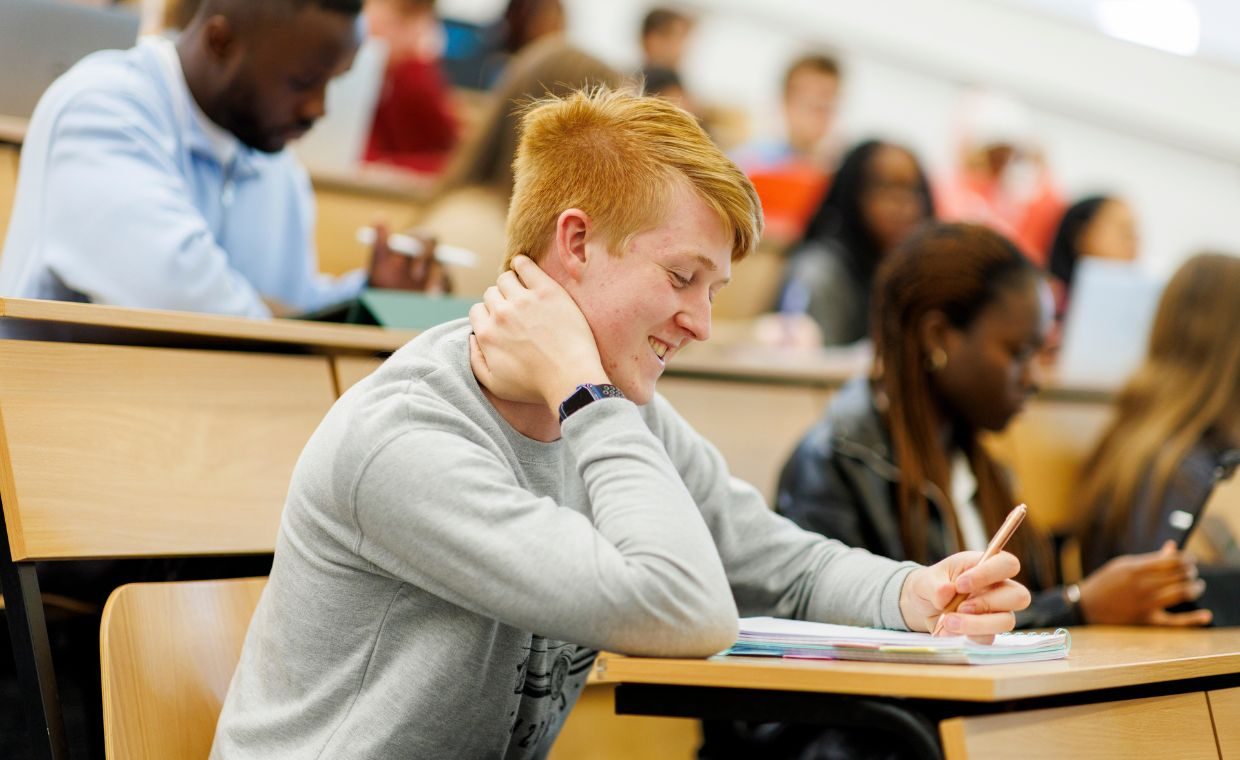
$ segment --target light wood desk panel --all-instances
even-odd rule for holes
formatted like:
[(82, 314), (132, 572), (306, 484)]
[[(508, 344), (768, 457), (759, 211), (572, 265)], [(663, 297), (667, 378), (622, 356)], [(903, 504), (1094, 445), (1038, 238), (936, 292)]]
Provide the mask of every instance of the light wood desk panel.
[(684, 377), (667, 376), (659, 382), (658, 389), (696, 430), (720, 449), (732, 474), (754, 485), (770, 500), (774, 497), (780, 470), (805, 432), (821, 415), (831, 392), (825, 388), (721, 382)]
[(1232, 688), (1208, 692), (1209, 705), (1213, 719), (1220, 756), (1225, 760), (1240, 760), (1240, 688)]
[(333, 358), (333, 364), (337, 389), (339, 394), (343, 395), (348, 389), (377, 369), (383, 363), (382, 359), (367, 357), (345, 356), (339, 356)]
[(272, 551), (288, 483), (300, 451), (336, 398), (328, 358), (0, 340), (0, 427), (2, 431), (0, 492), (14, 559), (240, 554)]
[(2, 250), (15, 196), (19, 161), (19, 147), (0, 142), (0, 250)]
[(339, 183), (324, 182), (315, 178), (316, 213), (316, 245), (320, 270), (326, 273), (339, 274), (368, 266), (371, 248), (356, 242), (357, 229), (383, 221), (391, 231), (400, 231), (410, 223), (417, 213), (419, 199), (406, 195), (373, 192)]
[(549, 760), (643, 760), (650, 757), (665, 760), (693, 760), (701, 740), (700, 722), (690, 719), (616, 715), (613, 708), (615, 686), (603, 684), (591, 684), (586, 687), (570, 713), (549, 755)]
[(1013, 419), (1005, 431), (988, 439), (993, 455), (1013, 471), (1017, 498), (1031, 505), (1029, 516), (1042, 527), (1057, 532), (1073, 527), (1078, 519), (1080, 506), (1075, 499), (1082, 465), (1097, 443), (1113, 415), (1113, 408), (1109, 401), (1056, 399), (1052, 393), (1049, 397), (1032, 399), (1024, 412)]
[(1214, 760), (1219, 757), (1209, 708), (1204, 692), (1161, 697), (946, 720), (940, 725), (945, 760), (1047, 760), (1130, 760), (1134, 758), (1175, 758), (1179, 760)]
[(20, 145), (24, 140), (28, 126), (28, 120), (20, 117), (0, 115), (0, 142), (16, 145)]

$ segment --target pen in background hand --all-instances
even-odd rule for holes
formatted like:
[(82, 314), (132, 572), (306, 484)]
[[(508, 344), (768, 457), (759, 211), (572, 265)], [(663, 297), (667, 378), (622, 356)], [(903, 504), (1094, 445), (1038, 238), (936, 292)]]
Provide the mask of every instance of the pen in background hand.
[[(438, 262), (473, 268), (477, 265), (478, 257), (476, 253), (470, 250), (456, 246), (441, 244), (436, 244), (435, 249), (435, 257)], [(408, 235), (396, 233), (387, 235), (387, 247), (394, 252), (413, 257), (423, 255), (423, 245), (418, 239)], [(363, 245), (372, 246), (376, 240), (376, 233), (374, 227), (364, 227), (357, 229), (356, 240)]]
[[(989, 543), (978, 564), (982, 564), (1002, 551), (1015, 531), (1023, 521), (1027, 513), (1027, 506), (1022, 503), (1012, 510)], [(957, 593), (953, 599), (946, 605), (939, 617), (932, 632), (933, 636), (940, 635), (946, 614), (954, 612), (968, 598), (968, 594)]]

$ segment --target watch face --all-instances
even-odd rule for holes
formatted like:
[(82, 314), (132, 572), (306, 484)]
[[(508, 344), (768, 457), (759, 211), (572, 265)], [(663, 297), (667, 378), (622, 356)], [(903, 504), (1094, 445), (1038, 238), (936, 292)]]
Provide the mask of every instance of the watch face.
[(623, 394), (615, 385), (600, 385), (582, 384), (560, 405), (559, 415), (561, 423), (569, 416), (595, 400), (609, 397), (624, 398)]

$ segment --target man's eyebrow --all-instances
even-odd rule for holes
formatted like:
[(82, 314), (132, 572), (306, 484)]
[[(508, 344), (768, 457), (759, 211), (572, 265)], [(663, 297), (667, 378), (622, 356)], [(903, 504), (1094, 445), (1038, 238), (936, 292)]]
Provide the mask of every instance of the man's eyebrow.
[(712, 260), (706, 256), (701, 254), (693, 254), (693, 258), (707, 270), (712, 272), (717, 271), (718, 268)]

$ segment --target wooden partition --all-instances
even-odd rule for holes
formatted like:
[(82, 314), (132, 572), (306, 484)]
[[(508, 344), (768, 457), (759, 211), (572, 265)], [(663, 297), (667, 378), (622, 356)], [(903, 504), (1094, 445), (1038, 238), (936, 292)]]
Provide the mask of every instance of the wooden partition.
[(1140, 757), (1185, 760), (1217, 760), (1219, 756), (1208, 702), (1204, 693), (1198, 692), (1094, 705), (1085, 705), (964, 718), (955, 718), (942, 722), (941, 731), (945, 760), (988, 760), (995, 757), (1013, 760), (1127, 760)]
[(329, 363), (325, 357), (283, 356), (3, 340), (0, 346), (0, 415), (4, 453), (0, 490), (14, 560), (69, 558), (229, 554), (271, 551), (288, 482), (299, 452), (335, 399)]
[(0, 495), (6, 540), (0, 542), (0, 577), (22, 695), (38, 758), (65, 758), (68, 752), (35, 561), (272, 553), (290, 476), (302, 447), (336, 398), (328, 357), (0, 340)]
[(699, 433), (721, 450), (733, 475), (753, 484), (769, 499), (773, 499), (780, 470), (805, 432), (821, 415), (831, 394), (829, 389), (803, 385), (763, 385), (743, 382), (711, 380), (670, 375), (659, 382), (658, 389)]
[(369, 185), (355, 181), (351, 182), (341, 178), (323, 178), (315, 177), (316, 216), (316, 242), (320, 271), (332, 274), (341, 274), (350, 270), (367, 266), (371, 249), (356, 240), (357, 229), (383, 221), (393, 231), (403, 230), (415, 216), (422, 201), (422, 192), (414, 187), (404, 193), (398, 188), (385, 189), (383, 185), (376, 183)]
[(1101, 394), (1083, 394), (1064, 391), (1049, 391), (1045, 395), (1030, 402), (1025, 411), (1014, 419), (1005, 431), (989, 440), (994, 456), (1012, 470), (1017, 497), (1030, 506), (1030, 518), (1049, 531), (1060, 533), (1070, 530), (1077, 524), (1081, 507), (1076, 498), (1083, 463), (1099, 440), (1112, 416), (1112, 407), (1108, 397)]
[(18, 173), (19, 153), (18, 147), (0, 142), (0, 252), (3, 247), (3, 242), (6, 238), (8, 225), (14, 200)]
[(1219, 753), (1224, 760), (1240, 760), (1240, 688), (1209, 691), (1207, 695), (1211, 714), (1214, 722)]
[(374, 371), (382, 364), (383, 360), (378, 358), (366, 357), (341, 356), (334, 359), (333, 364), (338, 392), (341, 396), (351, 387)]

